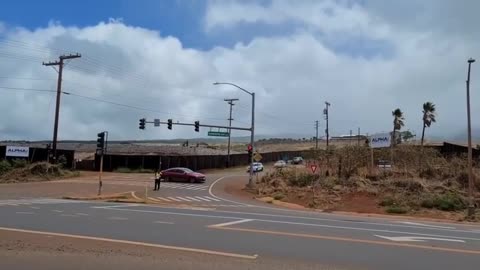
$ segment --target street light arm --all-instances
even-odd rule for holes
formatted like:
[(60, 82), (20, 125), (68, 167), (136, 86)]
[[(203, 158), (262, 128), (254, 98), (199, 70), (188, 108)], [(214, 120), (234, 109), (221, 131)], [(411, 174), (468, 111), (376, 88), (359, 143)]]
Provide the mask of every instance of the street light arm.
[(241, 90), (250, 95), (253, 95), (253, 93), (233, 83), (225, 82), (216, 82), (212, 84), (215, 85), (230, 85), (235, 87)]

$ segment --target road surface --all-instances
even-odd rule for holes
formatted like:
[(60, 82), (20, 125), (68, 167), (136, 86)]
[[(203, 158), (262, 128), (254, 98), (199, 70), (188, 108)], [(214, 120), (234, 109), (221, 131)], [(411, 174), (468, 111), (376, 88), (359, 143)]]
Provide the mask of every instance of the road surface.
[[(238, 181), (238, 177), (211, 175), (205, 184), (191, 185), (177, 183), (167, 187), (164, 182), (161, 191), (149, 195), (161, 201), (163, 197), (174, 203), (170, 206), (70, 201), (47, 198), (36, 198), (0, 200), (0, 233), (20, 234), (24, 237), (50, 237), (54, 239), (70, 239), (65, 241), (87, 241), (94, 249), (99, 243), (115, 246), (127, 246), (133, 249), (149, 249), (149, 254), (160, 254), (171, 260), (165, 259), (169, 269), (189, 269), (187, 262), (199, 269), (213, 267), (215, 261), (222, 262), (221, 267), (235, 269), (281, 269), (282, 265), (288, 269), (477, 269), (480, 264), (480, 226), (452, 223), (443, 223), (385, 218), (376, 218), (279, 209), (222, 193), (219, 187), (229, 181)], [(33, 259), (24, 261), (30, 265), (42, 259), (31, 255)], [(150, 268), (148, 259), (139, 268)], [(0, 265), (10, 263), (9, 268), (12, 262), (1, 258)], [(127, 265), (127, 255), (123, 255), (121, 260)], [(172, 256), (184, 256), (182, 260), (174, 260)], [(77, 260), (89, 261), (88, 256)], [(51, 264), (42, 264), (48, 269)]]

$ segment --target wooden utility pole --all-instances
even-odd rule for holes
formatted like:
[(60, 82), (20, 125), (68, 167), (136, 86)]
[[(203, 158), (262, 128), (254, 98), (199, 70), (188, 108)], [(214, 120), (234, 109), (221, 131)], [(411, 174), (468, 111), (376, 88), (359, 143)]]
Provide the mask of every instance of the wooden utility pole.
[(329, 102), (325, 102), (324, 117), (325, 115), (326, 125), (325, 133), (326, 135), (326, 147), (328, 151), (329, 143), (329, 111), (328, 112), (330, 104), (331, 105)]
[(319, 122), (317, 119), (315, 122), (316, 135), (315, 138), (315, 150), (318, 150), (318, 136)]
[(240, 99), (224, 99), (230, 106), (229, 116), (228, 121), (229, 119), (228, 139), (227, 154), (227, 167), (230, 167), (230, 157), (231, 139), (231, 133), (232, 119), (233, 121), (232, 115), (232, 111), (234, 104), (235, 106), (234, 101), (238, 101)]
[(62, 77), (64, 64), (64, 60), (72, 59), (81, 57), (81, 55), (77, 53), (78, 54), (60, 55), (58, 61), (50, 62), (45, 63), (45, 62), (41, 63), (45, 66), (59, 66), (58, 73), (57, 90), (56, 99), (55, 118), (53, 135), (52, 148), (52, 162), (55, 163), (57, 162), (57, 140), (58, 128), (59, 116), (60, 104), (62, 84)]

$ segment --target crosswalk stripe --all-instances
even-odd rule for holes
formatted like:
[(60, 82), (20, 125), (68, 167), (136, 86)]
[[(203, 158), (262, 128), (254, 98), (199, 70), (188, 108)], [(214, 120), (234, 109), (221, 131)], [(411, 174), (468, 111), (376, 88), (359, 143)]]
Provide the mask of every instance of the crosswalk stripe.
[(167, 197), (168, 199), (179, 202), (182, 201), (173, 197)]
[(169, 202), (171, 202), (171, 200), (166, 198), (160, 197), (155, 197), (157, 198), (164, 201)]
[(205, 196), (205, 198), (210, 199), (214, 201), (221, 201), (221, 200), (207, 196)]
[(201, 201), (201, 200), (188, 196), (185, 197), (194, 201), (199, 201), (197, 202)]
[(188, 199), (183, 197), (179, 197), (177, 196), (176, 198), (183, 201), (191, 202), (192, 201)]
[(195, 198), (197, 198), (201, 200), (210, 202), (210, 200), (199, 196), (195, 196)]

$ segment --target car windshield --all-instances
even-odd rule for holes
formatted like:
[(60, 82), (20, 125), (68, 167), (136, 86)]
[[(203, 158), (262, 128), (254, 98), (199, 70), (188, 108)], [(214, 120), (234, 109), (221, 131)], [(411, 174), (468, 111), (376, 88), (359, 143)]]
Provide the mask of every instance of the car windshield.
[(187, 173), (192, 173), (194, 172), (190, 169), (186, 168), (182, 168), (181, 170)]

